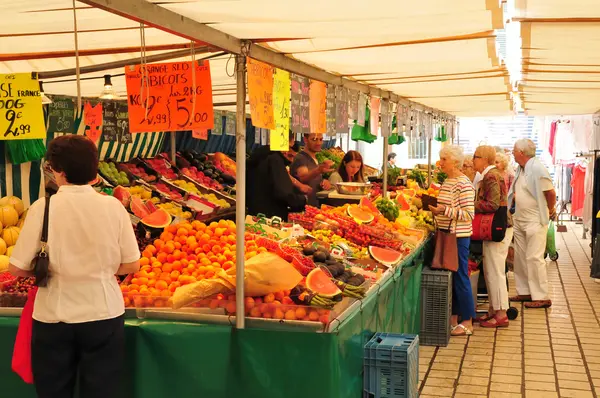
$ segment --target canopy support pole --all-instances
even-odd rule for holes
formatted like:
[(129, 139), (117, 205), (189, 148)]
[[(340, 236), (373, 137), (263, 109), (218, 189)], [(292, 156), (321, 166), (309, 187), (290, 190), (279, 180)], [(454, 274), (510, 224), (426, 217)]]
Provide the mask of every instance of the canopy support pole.
[(431, 168), (432, 148), (432, 139), (430, 136), (428, 139), (428, 155), (427, 174), (427, 187), (428, 189), (430, 185), (431, 187)]
[(388, 154), (389, 152), (388, 137), (383, 137), (383, 147), (384, 145), (383, 152), (383, 193), (382, 191), (383, 198), (387, 198), (388, 180), (387, 182), (388, 170)]
[(172, 162), (173, 165), (176, 165), (176, 131), (175, 133), (174, 131), (170, 133), (170, 155)]
[(237, 86), (236, 123), (236, 223), (236, 281), (236, 328), (241, 329), (245, 328), (245, 306), (244, 285), (245, 273), (244, 269), (245, 251), (245, 234), (246, 194), (246, 57), (242, 55), (236, 55), (236, 82)]

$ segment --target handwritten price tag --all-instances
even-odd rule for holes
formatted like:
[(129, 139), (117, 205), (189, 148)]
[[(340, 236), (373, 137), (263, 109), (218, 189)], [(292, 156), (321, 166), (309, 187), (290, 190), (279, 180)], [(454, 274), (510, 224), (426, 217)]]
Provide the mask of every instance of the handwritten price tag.
[(28, 139), (42, 139), (46, 137), (46, 132), (42, 104), (37, 76), (27, 73), (18, 73), (16, 74), (0, 74), (0, 139), (5, 140)]
[(314, 133), (321, 134), (326, 133), (326, 111), (327, 107), (326, 96), (327, 87), (325, 83), (316, 81), (311, 81), (310, 86), (310, 133)]
[(202, 140), (208, 140), (208, 130), (206, 129), (195, 129), (197, 130), (193, 130), (192, 133), (193, 138), (199, 139)]
[(289, 73), (285, 71), (277, 69), (274, 78), (273, 94), (275, 113), (275, 129), (270, 132), (270, 149), (274, 151), (289, 151), (290, 111), (290, 103), (291, 95), (290, 86), (291, 82)]
[[(194, 66), (191, 62), (184, 62), (164, 63), (130, 66), (125, 67), (130, 123), (129, 127), (131, 132), (183, 131), (204, 128), (213, 129), (213, 108), (211, 79), (209, 61), (198, 61)], [(192, 70), (194, 71), (195, 79), (193, 77)]]
[(84, 105), (84, 111), (85, 133), (86, 135), (92, 142), (97, 143), (100, 137), (101, 133), (101, 128), (103, 117), (103, 108), (102, 103), (98, 103), (92, 106), (92, 104), (87, 100)]
[(306, 134), (310, 133), (309, 105), (310, 101), (309, 90), (309, 79), (295, 74), (291, 74), (291, 118), (292, 132), (299, 134)]
[(275, 129), (275, 124), (273, 106), (273, 68), (269, 65), (247, 57), (247, 67), (248, 75), (247, 80), (252, 124), (256, 127), (271, 129)]

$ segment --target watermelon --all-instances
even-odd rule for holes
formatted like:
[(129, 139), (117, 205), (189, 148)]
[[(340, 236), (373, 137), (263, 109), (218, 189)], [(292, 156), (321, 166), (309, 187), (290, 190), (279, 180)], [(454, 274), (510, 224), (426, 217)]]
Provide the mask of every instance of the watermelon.
[(374, 220), (374, 216), (371, 212), (364, 210), (357, 206), (349, 206), (347, 212), (349, 216), (353, 218), (356, 222), (360, 224), (365, 223), (369, 223), (373, 221)]
[(390, 267), (397, 265), (401, 261), (403, 256), (402, 253), (389, 249), (373, 246), (369, 246), (369, 252), (372, 258), (377, 261), (383, 265)]
[(158, 209), (154, 203), (150, 200), (148, 200), (144, 202), (147, 209), (149, 213), (150, 214), (151, 214), (158, 210)]
[(367, 209), (373, 214), (379, 215), (381, 214), (373, 202), (366, 197), (362, 197), (359, 203), (360, 207)]
[(119, 200), (126, 208), (129, 207), (132, 195), (128, 189), (121, 186), (118, 186), (113, 189), (113, 196)]
[(150, 212), (141, 198), (134, 196), (131, 197), (130, 205), (130, 209), (132, 213), (141, 219), (142, 219), (150, 215)]
[(141, 219), (141, 223), (151, 228), (160, 229), (165, 228), (170, 225), (172, 221), (172, 217), (168, 212), (163, 209), (159, 209), (152, 213), (148, 215)]
[(404, 195), (398, 195), (398, 196), (396, 199), (397, 204), (400, 211), (406, 211), (410, 210), (410, 204), (407, 200)]
[(413, 189), (405, 189), (401, 191), (405, 196), (413, 198), (416, 194), (416, 191)]
[(307, 288), (312, 292), (321, 296), (330, 298), (338, 295), (342, 293), (341, 291), (331, 279), (321, 268), (315, 268), (307, 275), (305, 283)]

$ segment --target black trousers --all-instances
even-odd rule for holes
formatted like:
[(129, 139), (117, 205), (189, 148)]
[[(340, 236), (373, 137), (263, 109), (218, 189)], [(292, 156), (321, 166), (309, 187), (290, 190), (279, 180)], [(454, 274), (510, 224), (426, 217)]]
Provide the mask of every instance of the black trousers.
[(32, 368), (36, 390), (39, 398), (74, 398), (77, 380), (79, 384), (79, 398), (106, 398), (118, 396), (124, 360), (124, 315), (113, 319), (75, 324), (58, 323), (52, 324), (34, 321), (32, 333)]

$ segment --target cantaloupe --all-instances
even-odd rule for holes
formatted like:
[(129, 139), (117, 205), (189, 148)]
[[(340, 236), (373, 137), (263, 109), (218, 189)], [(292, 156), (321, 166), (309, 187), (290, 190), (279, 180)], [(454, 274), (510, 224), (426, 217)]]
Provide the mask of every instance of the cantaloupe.
[(14, 246), (16, 243), (18, 239), (20, 233), (20, 229), (17, 227), (12, 226), (4, 229), (2, 233), (2, 238), (7, 246)]
[(0, 272), (4, 272), (8, 270), (9, 268), (9, 257), (5, 255), (0, 255)]
[(25, 209), (23, 201), (19, 198), (15, 196), (7, 196), (0, 199), (0, 206), (12, 206), (17, 212), (19, 216), (25, 211)]
[(4, 255), (7, 251), (7, 246), (6, 242), (2, 239), (0, 237), (0, 255)]
[(18, 223), (19, 219), (19, 215), (17, 211), (14, 207), (9, 205), (0, 206), (0, 223), (5, 227), (9, 227), (14, 226)]
[(7, 248), (6, 255), (7, 256), (10, 258), (12, 255), (13, 249), (14, 251), (14, 246), (11, 246)]

